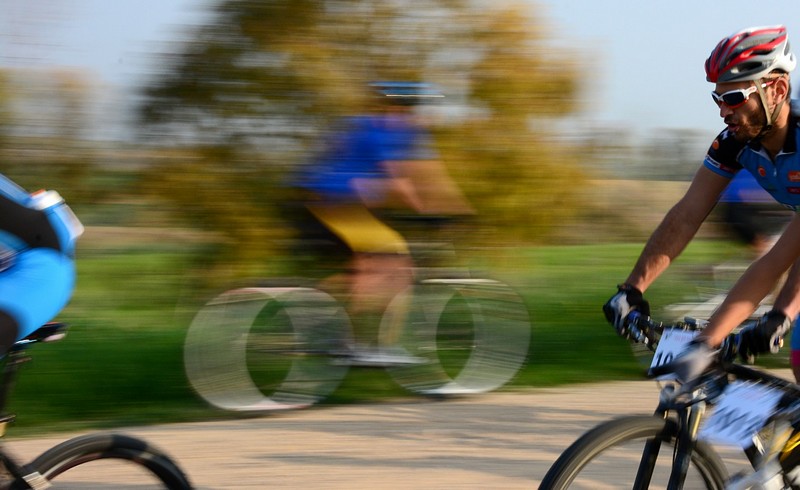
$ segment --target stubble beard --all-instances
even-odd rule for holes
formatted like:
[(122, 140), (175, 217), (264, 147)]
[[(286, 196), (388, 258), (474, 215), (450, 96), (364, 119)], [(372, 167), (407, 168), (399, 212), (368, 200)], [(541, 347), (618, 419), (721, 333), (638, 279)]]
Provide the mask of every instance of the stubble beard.
[(753, 112), (747, 120), (739, 123), (737, 129), (732, 132), (735, 139), (741, 142), (746, 142), (758, 137), (763, 128), (766, 126), (766, 116), (764, 112), (760, 110)]

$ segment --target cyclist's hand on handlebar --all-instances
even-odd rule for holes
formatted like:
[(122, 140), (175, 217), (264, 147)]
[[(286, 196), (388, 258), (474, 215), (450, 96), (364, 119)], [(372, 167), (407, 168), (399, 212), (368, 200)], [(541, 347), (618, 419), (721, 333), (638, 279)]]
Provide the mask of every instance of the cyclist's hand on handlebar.
[(783, 338), (792, 327), (792, 319), (787, 317), (782, 311), (772, 310), (760, 318), (747, 323), (736, 336), (738, 354), (743, 361), (752, 363), (758, 354), (767, 353), (777, 353), (782, 345)]
[(641, 291), (634, 287), (626, 284), (618, 285), (618, 292), (609, 299), (603, 306), (603, 310), (606, 318), (614, 327), (619, 335), (624, 337), (628, 337), (628, 330), (626, 322), (626, 318), (631, 311), (637, 311), (642, 315), (648, 317), (650, 314), (649, 302), (644, 299)]
[(695, 379), (705, 372), (708, 368), (718, 357), (720, 350), (711, 348), (704, 340), (695, 339), (691, 341), (683, 351), (675, 357), (673, 361), (658, 367), (655, 370), (651, 369), (649, 374), (652, 376), (670, 373), (674, 373), (678, 381), (682, 383), (686, 383)]
[(738, 334), (730, 334), (723, 342), (720, 347), (718, 353), (718, 359), (723, 362), (728, 363), (734, 362), (738, 355), (739, 344), (740, 338)]

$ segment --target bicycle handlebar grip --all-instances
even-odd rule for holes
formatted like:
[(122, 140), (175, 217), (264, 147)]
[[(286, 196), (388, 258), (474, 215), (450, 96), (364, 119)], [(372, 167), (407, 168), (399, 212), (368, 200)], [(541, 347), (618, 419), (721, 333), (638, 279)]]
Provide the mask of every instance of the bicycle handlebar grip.
[(633, 323), (635, 324), (639, 322), (642, 317), (641, 313), (636, 310), (634, 310), (629, 313), (628, 314), (626, 318), (626, 324), (630, 324)]
[(660, 323), (654, 322), (647, 316), (643, 315), (638, 311), (634, 310), (629, 313), (625, 320), (625, 324), (629, 333), (629, 338), (638, 343), (650, 343), (655, 330), (657, 330), (661, 325)]

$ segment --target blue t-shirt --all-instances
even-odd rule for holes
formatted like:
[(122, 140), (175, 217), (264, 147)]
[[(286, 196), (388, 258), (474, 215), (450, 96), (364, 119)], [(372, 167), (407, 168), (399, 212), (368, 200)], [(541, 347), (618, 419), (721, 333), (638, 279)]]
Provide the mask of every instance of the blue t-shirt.
[(389, 115), (385, 116), (358, 116), (348, 120), (345, 131), (337, 135), (322, 157), (305, 168), (296, 184), (329, 200), (338, 201), (352, 200), (357, 197), (351, 183), (354, 178), (388, 178), (387, 170), (382, 163), (389, 161), (420, 160), (435, 158), (431, 148), (429, 134), (402, 115)]

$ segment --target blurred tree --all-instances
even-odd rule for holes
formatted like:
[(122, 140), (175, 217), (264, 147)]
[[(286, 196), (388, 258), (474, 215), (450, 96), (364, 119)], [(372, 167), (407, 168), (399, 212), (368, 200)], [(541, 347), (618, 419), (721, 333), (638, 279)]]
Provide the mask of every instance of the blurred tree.
[(12, 124), (12, 113), (10, 107), (10, 103), (11, 95), (9, 90), (7, 76), (5, 72), (0, 69), (0, 154), (1, 156), (8, 143), (9, 134)]
[(568, 61), (570, 57), (553, 50), (548, 43), (546, 29), (527, 18), (528, 9), (518, 4), (490, 12), (482, 22), (473, 20), (467, 22), (472, 28), (473, 40), (468, 48), (481, 55), (468, 71), (471, 84), (470, 102), (485, 109), (481, 117), (469, 118), (451, 128), (444, 153), (446, 162), (466, 169), (469, 177), (463, 180), (466, 190), (487, 217), (484, 221), (495, 234), (500, 242), (514, 239), (536, 242), (544, 242), (556, 226), (568, 226), (568, 219), (582, 207), (579, 190), (589, 174), (588, 170), (578, 168), (578, 157), (560, 144), (546, 124), (573, 111), (577, 95), (578, 67)]
[[(541, 19), (531, 18), (529, 3), (487, 2), (479, 4), (465, 0), (420, 0), (412, 2), (385, 0), (226, 0), (215, 5), (211, 22), (197, 30), (186, 44), (165, 55), (161, 70), (144, 90), (140, 114), (144, 140), (156, 145), (181, 147), (184, 157), (166, 159), (155, 165), (146, 182), (147, 188), (174, 203), (181, 214), (225, 237), (229, 252), (225, 257), (248, 257), (247, 271), (253, 272), (253, 260), (265, 264), (285, 230), (271, 222), (270, 206), (285, 198), (279, 184), (283, 176), (311, 157), (325, 129), (338, 116), (363, 110), (368, 103), (367, 83), (375, 80), (422, 79), (440, 84), (449, 97), (437, 113), (437, 141), (446, 164), (477, 207), (482, 224), (504, 232), (487, 234), (499, 242), (545, 240), (550, 230), (582, 207), (576, 200), (587, 170), (577, 171), (575, 156), (559, 145), (548, 129), (552, 121), (574, 110), (579, 68), (551, 44)], [(244, 210), (253, 221), (233, 219)], [(253, 228), (264, 230), (254, 241)]]
[(0, 75), (0, 148), (4, 153), (4, 172), (26, 188), (33, 190), (43, 187), (57, 189), (74, 205), (98, 197), (90, 188), (90, 181), (93, 152), (87, 144), (87, 132), (89, 128), (87, 102), (89, 83), (74, 71), (64, 70), (31, 71), (26, 70), (8, 70)]
[(6, 58), (8, 68), (0, 72), (0, 125), (5, 123), (5, 143), (0, 142), (0, 150), (4, 150), (3, 171), (29, 190), (44, 187), (58, 189), (73, 205), (98, 201), (97, 187), (93, 181), (102, 168), (92, 168), (93, 154), (89, 107), (91, 102), (89, 97), (100, 92), (89, 83), (89, 79), (76, 68), (41, 68), (52, 64), (54, 51), (58, 51), (59, 34), (73, 18), (82, 14), (73, 2), (58, 0), (3, 0), (0, 18), (0, 34), (3, 38), (3, 49), (0, 58)]

